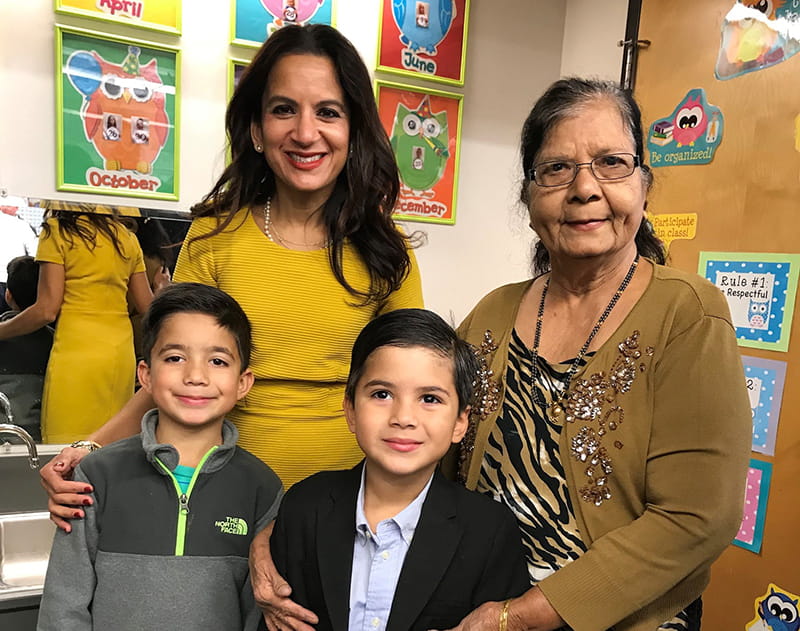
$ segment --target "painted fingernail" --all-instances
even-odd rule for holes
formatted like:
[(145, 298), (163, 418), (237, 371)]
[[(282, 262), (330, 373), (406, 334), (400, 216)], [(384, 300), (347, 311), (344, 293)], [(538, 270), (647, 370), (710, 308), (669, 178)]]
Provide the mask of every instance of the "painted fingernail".
[(76, 518), (81, 518), (82, 516), (81, 512), (80, 511), (76, 511), (73, 513), (73, 517)]
[(90, 492), (92, 491), (92, 487), (91, 486), (87, 486), (83, 488), (84, 492)]
[(85, 498), (82, 500), (82, 504), (86, 506), (91, 504), (91, 500), (89, 498)]

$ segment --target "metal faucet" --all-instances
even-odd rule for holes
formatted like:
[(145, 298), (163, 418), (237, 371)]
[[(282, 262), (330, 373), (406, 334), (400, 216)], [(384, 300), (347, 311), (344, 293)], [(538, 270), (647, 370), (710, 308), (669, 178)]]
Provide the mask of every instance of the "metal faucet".
[(21, 427), (12, 423), (13, 419), (10, 402), (6, 395), (0, 392), (0, 406), (9, 423), (0, 424), (0, 434), (7, 433), (13, 434), (20, 438), (26, 445), (28, 450), (30, 468), (37, 469), (39, 465), (39, 460), (37, 448), (35, 442), (28, 432)]

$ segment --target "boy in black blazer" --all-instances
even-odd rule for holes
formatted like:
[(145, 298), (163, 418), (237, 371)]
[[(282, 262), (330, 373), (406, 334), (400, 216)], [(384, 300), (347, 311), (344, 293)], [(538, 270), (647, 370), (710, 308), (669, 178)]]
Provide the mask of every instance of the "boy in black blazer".
[(530, 586), (516, 520), (505, 506), (445, 479), (436, 466), (451, 444), (460, 441), (467, 429), (469, 408), (478, 367), (472, 349), (438, 316), (422, 309), (403, 309), (383, 315), (366, 326), (354, 344), (344, 403), (346, 420), (367, 458), (352, 470), (319, 473), (295, 485), (285, 495), (270, 542), (276, 568), (292, 587), (292, 599), (320, 617), (316, 629), (336, 631), (402, 631), (452, 628), (481, 603), (517, 597)]

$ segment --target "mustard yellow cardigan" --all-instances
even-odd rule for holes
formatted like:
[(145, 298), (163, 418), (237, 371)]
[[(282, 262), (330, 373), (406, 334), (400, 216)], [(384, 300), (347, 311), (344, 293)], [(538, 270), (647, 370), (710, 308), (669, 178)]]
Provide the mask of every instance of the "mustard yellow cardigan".
[[(710, 566), (732, 540), (740, 524), (751, 440), (751, 414), (740, 357), (726, 302), (717, 288), (698, 276), (655, 264), (651, 284), (614, 334), (574, 377), (561, 416), (563, 427), (559, 447), (570, 495), (587, 552), (538, 584), (554, 608), (575, 631), (653, 631), (698, 597), (709, 581)], [(488, 437), (502, 407), (509, 341), (521, 299), (533, 281), (500, 287), (483, 298), (460, 326), (461, 335), (484, 351), (497, 390), (484, 401), (473, 439), (462, 445), (462, 471), (470, 489), (476, 486)]]

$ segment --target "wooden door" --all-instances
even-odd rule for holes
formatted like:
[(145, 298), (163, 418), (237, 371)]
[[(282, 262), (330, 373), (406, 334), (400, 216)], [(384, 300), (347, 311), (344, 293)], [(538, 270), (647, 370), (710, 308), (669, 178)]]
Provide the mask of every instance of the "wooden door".
[[(684, 270), (697, 271), (699, 252), (800, 253), (800, 146), (795, 130), (800, 107), (800, 54), (768, 68), (725, 80), (715, 78), (714, 70), (720, 48), (722, 22), (733, 4), (732, 0), (644, 0), (638, 38), (650, 40), (652, 45), (640, 52), (634, 93), (642, 106), (645, 126), (669, 115), (691, 88), (704, 88), (710, 104), (720, 107), (724, 116), (724, 135), (711, 164), (655, 167), (655, 184), (648, 209), (653, 213), (698, 213), (696, 238), (671, 242), (669, 263)], [(794, 316), (788, 353), (742, 347), (742, 354), (787, 362), (786, 379), (774, 456), (752, 455), (772, 464), (772, 478), (760, 554), (730, 545), (713, 568), (712, 581), (704, 597), (704, 629), (712, 631), (740, 631), (754, 618), (754, 601), (766, 592), (770, 582), (798, 595), (800, 591), (800, 428), (800, 316)], [(710, 371), (714, 370), (714, 357), (703, 358)]]

